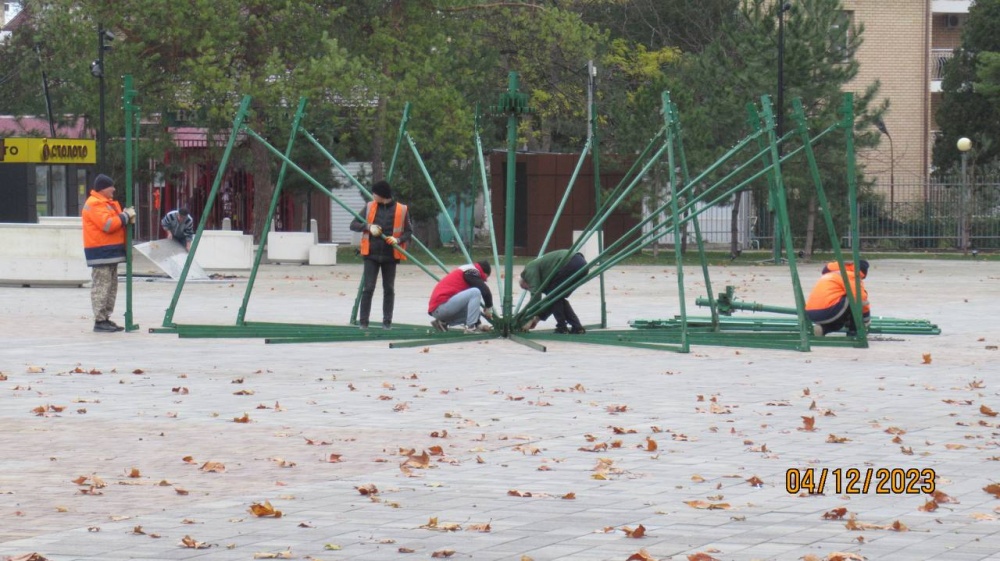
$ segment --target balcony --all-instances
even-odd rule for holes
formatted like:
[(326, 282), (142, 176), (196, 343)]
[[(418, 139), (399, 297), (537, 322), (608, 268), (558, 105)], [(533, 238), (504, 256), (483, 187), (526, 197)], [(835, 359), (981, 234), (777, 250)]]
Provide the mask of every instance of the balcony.
[(954, 56), (954, 49), (931, 49), (930, 57), (931, 73), (931, 78), (930, 89), (931, 93), (937, 93), (941, 92), (941, 84), (943, 77), (945, 63)]
[(950, 13), (967, 14), (972, 1), (970, 0), (932, 0), (931, 5), (932, 13)]

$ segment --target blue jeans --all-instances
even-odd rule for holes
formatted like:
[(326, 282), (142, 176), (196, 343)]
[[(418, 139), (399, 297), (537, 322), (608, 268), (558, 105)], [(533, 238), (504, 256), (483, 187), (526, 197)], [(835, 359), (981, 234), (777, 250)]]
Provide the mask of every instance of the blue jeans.
[(449, 326), (457, 325), (476, 326), (480, 321), (481, 312), (480, 308), (481, 294), (478, 288), (469, 288), (456, 294), (435, 309), (430, 315), (441, 322)]

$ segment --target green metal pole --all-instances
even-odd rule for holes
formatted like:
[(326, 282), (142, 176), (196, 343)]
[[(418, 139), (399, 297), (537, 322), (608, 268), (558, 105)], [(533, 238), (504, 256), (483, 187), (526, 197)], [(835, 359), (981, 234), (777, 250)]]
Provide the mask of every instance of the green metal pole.
[[(135, 110), (133, 102), (137, 92), (133, 88), (132, 75), (124, 75), (125, 144), (125, 178), (126, 192), (125, 203), (127, 208), (133, 206), (134, 175), (133, 175), (135, 164), (133, 153), (133, 117)], [(127, 331), (134, 331), (140, 327), (133, 322), (133, 253), (132, 248), (134, 224), (126, 227), (126, 296), (125, 327)]]
[(246, 95), (243, 99), (233, 123), (230, 137), (219, 165), (219, 169), (206, 202), (206, 206), (202, 212), (197, 231), (180, 276), (170, 304), (166, 311), (163, 322), (163, 327), (174, 327), (173, 316), (200, 240), (209, 215), (213, 206), (237, 138), (249, 113), (249, 108), (252, 96)]
[[(491, 246), (494, 262), (494, 270), (500, 271), (500, 264), (497, 240), (494, 225), (491, 199), (484, 158), (481, 140), (478, 128), (478, 115), (476, 129), (475, 140), (477, 155), (477, 161), (481, 179), (484, 201), (485, 222), (491, 226), (489, 230), (490, 236)], [(496, 280), (499, 294), (503, 294), (503, 288), (501, 282), (501, 275), (494, 275)]]
[[(247, 135), (254, 139), (259, 141), (269, 151), (283, 161), (287, 161), (290, 168), (298, 173), (310, 183), (330, 198), (339, 202), (339, 199), (327, 188), (299, 166), (293, 162), (285, 158), (284, 154), (273, 147), (262, 137), (252, 129), (246, 128), (245, 131)], [(436, 281), (441, 279), (425, 267), (426, 266), (412, 255), (412, 254), (401, 248), (396, 248), (417, 266)], [(361, 216), (349, 208), (341, 202), (340, 204), (352, 214), (352, 216), (360, 220), (364, 220)], [(383, 238), (387, 235), (383, 233)]]
[[(299, 131), (339, 170), (349, 179), (354, 186), (360, 190), (362, 194), (370, 200), (372, 196), (369, 190), (359, 181), (312, 135), (304, 130)], [(448, 267), (429, 250), (420, 240), (415, 237), (411, 237), (411, 241), (415, 244), (436, 262), (443, 272), (449, 272)], [(354, 216), (364, 221), (364, 218), (359, 216), (355, 211), (326, 189), (323, 189), (331, 199)]]
[[(599, 208), (602, 204), (602, 192), (600, 158), (600, 143), (598, 129), (596, 93), (596, 70), (590, 61), (588, 74), (591, 84), (590, 122), (588, 123), (593, 153), (593, 171), (595, 195), (595, 207)], [(603, 272), (599, 278), (600, 314), (601, 319), (600, 324), (602, 328), (607, 328), (606, 284)], [(603, 228), (597, 231), (598, 255), (604, 250)]]
[[(288, 167), (288, 160), (284, 160), (282, 164), (271, 200), (252, 267), (235, 324), (241, 326), (245, 324), (245, 317), (249, 300), (266, 245), (273, 218), (277, 208)], [(307, 101), (304, 97), (299, 100), (298, 108), (293, 119), (288, 145), (285, 152), (286, 158), (290, 158), (299, 126), (304, 115)]]
[(679, 213), (678, 202), (677, 178), (674, 149), (676, 127), (674, 122), (676, 118), (668, 93), (664, 92), (662, 96), (663, 113), (668, 127), (667, 144), (667, 158), (669, 169), (669, 182), (671, 194), (671, 206), (673, 218), (674, 248), (679, 301), (679, 309), (681, 320), (680, 352), (689, 352), (689, 341), (683, 277), (683, 264), (682, 241), (680, 231), (681, 217)]
[(539, 257), (545, 253), (552, 236), (556, 229), (558, 222), (575, 186), (576, 181), (585, 161), (586, 157), (591, 150), (592, 142), (588, 140), (583, 149), (578, 160), (563, 196), (556, 210), (549, 228), (541, 246), (539, 252)]
[(386, 179), (386, 180), (391, 182), (393, 177), (402, 140), (406, 132), (410, 117), (411, 103), (407, 101), (404, 106), (403, 114), (401, 120), (396, 142)]
[[(404, 133), (405, 137), (428, 184), (441, 212), (448, 216), (448, 210), (440, 196), (439, 192), (424, 163), (415, 142), (408, 133)], [(472, 258), (462, 238), (454, 224), (454, 220), (449, 220), (449, 226), (458, 243), (463, 255), (468, 263), (472, 263)]]
[[(839, 266), (840, 276), (845, 287), (849, 285), (848, 279), (840, 246), (840, 241), (831, 215), (829, 201), (823, 187), (815, 155), (810, 143), (805, 143), (804, 148), (817, 194), (817, 198), (820, 206), (835, 258)], [(804, 140), (808, 137), (806, 116), (800, 99), (796, 98), (793, 102), (793, 117), (796, 122), (796, 130)], [(848, 300), (853, 311), (857, 306), (857, 297), (848, 291)]]
[(787, 258), (792, 281), (793, 292), (798, 312), (800, 332), (800, 350), (807, 352), (810, 348), (810, 334), (809, 323), (805, 315), (805, 300), (797, 270), (796, 259), (788, 216), (787, 203), (781, 170), (777, 139), (775, 134), (774, 120), (769, 97), (765, 95), (761, 97), (763, 115), (769, 140), (774, 172), (776, 201), (778, 205), (776, 212), (776, 217), (780, 217), (783, 234), (787, 248)]
[[(708, 265), (708, 261), (698, 219), (698, 212), (692, 212), (687, 219), (693, 224), (697, 242), (699, 256), (705, 282), (707, 297), (711, 305), (710, 309), (714, 328), (718, 330), (718, 311), (715, 305)], [(683, 131), (680, 125), (680, 116), (676, 105), (671, 102), (672, 112), (674, 116), (673, 123), (678, 146), (678, 154), (681, 165), (682, 176), (684, 180), (685, 189), (693, 193), (695, 185), (690, 182), (690, 176), (683, 141)], [(688, 215), (686, 209), (683, 214)], [(695, 200), (701, 197), (696, 195)]]
[[(504, 336), (510, 335), (513, 326), (509, 323), (513, 313), (513, 299), (512, 295), (513, 281), (514, 231), (514, 223), (516, 203), (515, 193), (516, 185), (516, 155), (518, 118), (514, 107), (507, 107), (508, 114), (507, 125), (507, 144), (505, 218), (505, 279), (503, 297)], [(519, 87), (518, 74), (513, 71), (509, 73), (508, 97), (508, 103), (517, 95)]]
[(860, 238), (857, 193), (857, 180), (854, 138), (854, 100), (853, 93), (847, 92), (844, 96), (841, 112), (843, 117), (842, 126), (844, 130), (846, 149), (846, 167), (848, 190), (848, 202), (850, 206), (852, 250), (852, 254), (855, 267), (855, 282), (853, 298), (848, 298), (852, 306), (852, 313), (854, 317), (858, 340), (867, 347), (867, 331), (863, 322), (861, 279), (859, 267), (860, 261)]

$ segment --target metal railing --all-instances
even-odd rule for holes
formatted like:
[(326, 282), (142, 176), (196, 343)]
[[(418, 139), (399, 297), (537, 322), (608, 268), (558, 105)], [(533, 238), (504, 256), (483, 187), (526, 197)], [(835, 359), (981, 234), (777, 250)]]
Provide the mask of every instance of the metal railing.
[[(894, 184), (894, 203), (890, 204), (888, 196), (875, 195), (859, 203), (859, 235), (862, 249), (871, 251), (948, 250), (962, 249), (963, 230), (967, 221), (969, 249), (986, 250), (1000, 250), (1000, 178), (974, 177), (964, 184), (958, 177), (926, 183)], [(770, 213), (756, 206), (757, 219), (754, 224), (751, 239), (758, 240), (762, 249), (771, 247), (773, 230)], [(801, 225), (793, 225), (796, 247), (804, 246), (804, 233)], [(851, 241), (845, 224), (838, 224), (839, 231), (843, 233), (841, 240), (842, 247), (849, 247)], [(817, 233), (817, 250), (830, 245)]]
[(954, 49), (948, 48), (933, 48), (930, 55), (932, 80), (942, 80), (944, 75), (944, 68), (947, 61), (953, 57), (954, 53)]

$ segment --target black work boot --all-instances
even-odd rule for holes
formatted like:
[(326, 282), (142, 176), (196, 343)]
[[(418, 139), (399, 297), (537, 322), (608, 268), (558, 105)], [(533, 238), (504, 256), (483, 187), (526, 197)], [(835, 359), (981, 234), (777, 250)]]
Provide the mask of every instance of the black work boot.
[(114, 325), (105, 320), (106, 321), (99, 321), (95, 322), (93, 330), (95, 332), (117, 332), (118, 328)]

